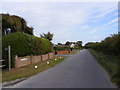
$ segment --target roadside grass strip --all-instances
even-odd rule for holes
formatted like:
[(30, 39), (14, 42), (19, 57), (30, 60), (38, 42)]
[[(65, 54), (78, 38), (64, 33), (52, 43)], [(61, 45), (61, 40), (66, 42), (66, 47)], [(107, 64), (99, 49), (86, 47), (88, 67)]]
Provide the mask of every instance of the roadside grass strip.
[(118, 79), (118, 68), (119, 68), (117, 63), (118, 57), (117, 56), (107, 55), (103, 54), (102, 52), (98, 52), (94, 50), (90, 49), (89, 51), (93, 54), (93, 57), (94, 55), (98, 63), (100, 63), (108, 72), (111, 77), (111, 80), (112, 82), (117, 84), (118, 86), (119, 82), (117, 81), (120, 81), (119, 79), (120, 79), (119, 77)]
[(62, 54), (65, 55), (70, 55), (75, 54), (79, 51), (81, 50), (73, 50), (69, 53)]
[(64, 61), (65, 57), (63, 57), (55, 56), (54, 58), (41, 62), (34, 64), (29, 65), (16, 69), (18, 68), (13, 68), (13, 69), (9, 71), (7, 70), (3, 70), (2, 75), (2, 82), (10, 81), (23, 78), (26, 78), (39, 73), (47, 69), (52, 67), (61, 62)]

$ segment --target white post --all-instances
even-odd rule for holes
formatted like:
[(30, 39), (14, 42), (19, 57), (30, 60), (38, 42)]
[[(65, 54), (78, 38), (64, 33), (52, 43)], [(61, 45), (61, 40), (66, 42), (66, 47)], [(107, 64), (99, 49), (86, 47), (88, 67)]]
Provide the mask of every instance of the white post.
[(10, 46), (8, 46), (8, 54), (9, 66), (9, 70), (11, 70), (11, 53)]

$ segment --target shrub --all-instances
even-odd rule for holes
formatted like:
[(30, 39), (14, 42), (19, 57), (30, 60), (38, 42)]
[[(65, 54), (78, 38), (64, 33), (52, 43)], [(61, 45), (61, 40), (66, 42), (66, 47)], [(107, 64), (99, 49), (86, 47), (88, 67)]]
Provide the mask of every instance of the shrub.
[(5, 51), (5, 48), (8, 47), (9, 44), (11, 47), (11, 51), (12, 59), (11, 63), (12, 61), (12, 67), (14, 67), (14, 62), (15, 64), (14, 59), (15, 55), (22, 56), (20, 57), (24, 56), (31, 55), (31, 54), (36, 55), (44, 54), (50, 52), (54, 51), (53, 50), (53, 48), (49, 41), (47, 39), (36, 37), (35, 36), (23, 33), (17, 32), (18, 33), (14, 33), (3, 36), (2, 43), (3, 48), (2, 46), (3, 54), (3, 59), (5, 59), (4, 65), (5, 63), (7, 69), (8, 67), (8, 61), (7, 56), (8, 58), (7, 54), (8, 55), (7, 51)]
[(54, 47), (55, 51), (62, 51), (69, 50), (69, 46), (56, 46)]
[(85, 45), (85, 47), (94, 49), (95, 50), (103, 52), (105, 54), (115, 55), (119, 55), (120, 53), (119, 49), (120, 51), (120, 34), (115, 34), (117, 35), (113, 35), (110, 37), (108, 37), (102, 41), (98, 43), (89, 43)]

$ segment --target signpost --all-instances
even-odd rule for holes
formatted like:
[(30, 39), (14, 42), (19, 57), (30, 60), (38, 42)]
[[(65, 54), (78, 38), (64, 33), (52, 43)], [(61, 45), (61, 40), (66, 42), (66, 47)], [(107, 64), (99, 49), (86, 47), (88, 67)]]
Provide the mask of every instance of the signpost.
[(9, 45), (8, 48), (8, 54), (9, 66), (9, 70), (11, 70), (11, 50), (9, 49), (11, 49)]
[(6, 50), (4, 51), (8, 51), (8, 60), (9, 70), (11, 70), (11, 49), (10, 45), (4, 49)]

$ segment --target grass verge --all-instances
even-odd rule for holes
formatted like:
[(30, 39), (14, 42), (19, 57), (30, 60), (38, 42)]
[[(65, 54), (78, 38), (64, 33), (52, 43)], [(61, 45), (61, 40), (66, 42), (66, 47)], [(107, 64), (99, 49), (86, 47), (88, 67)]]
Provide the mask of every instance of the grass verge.
[(80, 50), (72, 50), (74, 51), (70, 52), (70, 54), (75, 54)]
[[(38, 74), (38, 73), (43, 71), (54, 66), (59, 63), (63, 61), (65, 57), (61, 57), (61, 58), (58, 56), (54, 57), (56, 58), (51, 59), (41, 62), (38, 63), (25, 66), (18, 69), (13, 69), (9, 71), (3, 71), (2, 74), (2, 82), (10, 81), (18, 79), (23, 78), (29, 77), (33, 75)], [(47, 66), (47, 62), (50, 62), (49, 66), (48, 64)], [(36, 64), (38, 67), (39, 68), (35, 68)], [(54, 60), (57, 59), (56, 61)]]
[(96, 51), (91, 49), (88, 50), (93, 54), (93, 57), (94, 55), (96, 59), (98, 63), (99, 63), (107, 70), (111, 77), (111, 80), (113, 83), (117, 83), (115, 84), (119, 86), (120, 85), (119, 80), (120, 82), (120, 78), (118, 78), (120, 73), (118, 73), (118, 57), (117, 56), (107, 55), (106, 55), (101, 52)]
[(80, 50), (74, 50), (74, 49), (69, 53), (62, 54), (65, 55), (70, 55), (75, 54)]

